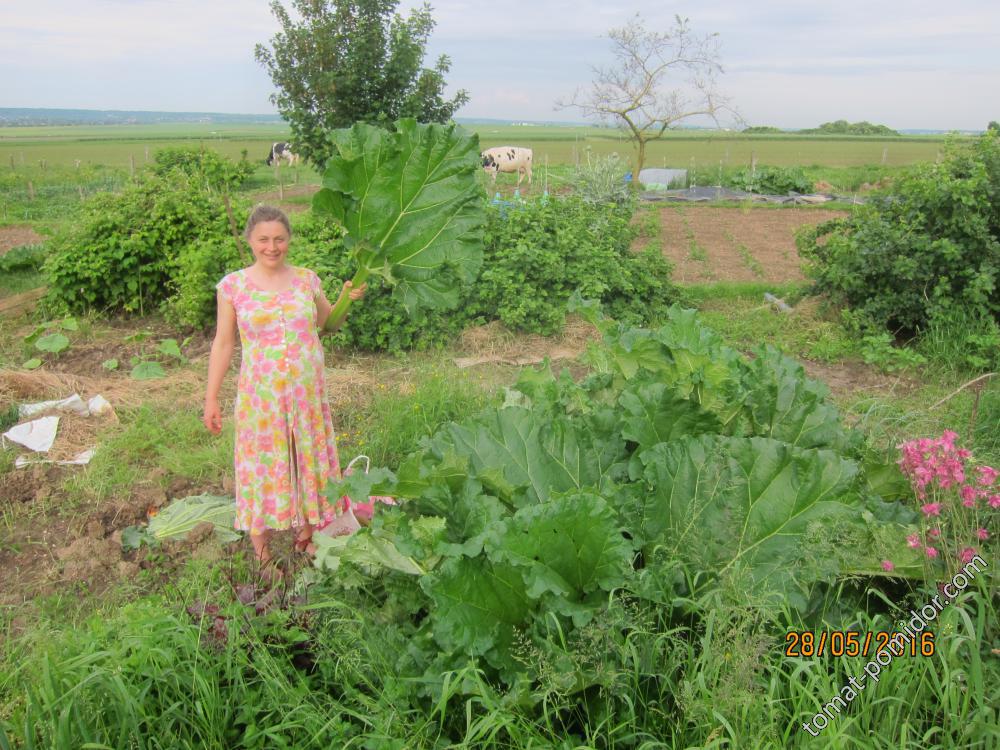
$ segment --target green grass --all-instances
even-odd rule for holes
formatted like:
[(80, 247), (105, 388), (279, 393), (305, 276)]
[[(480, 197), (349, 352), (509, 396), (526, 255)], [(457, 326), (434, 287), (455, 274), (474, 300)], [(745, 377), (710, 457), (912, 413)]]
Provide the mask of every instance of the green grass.
[[(7, 128), (0, 140), (0, 169), (9, 168), (11, 156), (17, 169), (44, 160), (50, 165), (72, 165), (75, 161), (127, 168), (132, 158), (138, 167), (159, 147), (188, 144), (208, 146), (236, 159), (244, 148), (252, 159), (263, 160), (272, 142), (289, 138), (287, 129), (270, 125), (189, 124), (185, 125), (71, 126)], [(935, 160), (944, 139), (932, 136), (888, 138), (768, 135), (746, 136), (736, 133), (696, 131), (673, 131), (665, 139), (649, 143), (647, 165), (713, 170), (723, 166), (747, 166), (755, 155), (761, 165), (817, 165), (821, 167), (852, 167), (881, 164), (885, 148), (887, 166), (895, 166)], [(481, 124), (468, 126), (479, 134), (482, 148), (509, 144), (533, 148), (537, 173), (541, 172), (547, 156), (550, 165), (575, 163), (588, 145), (594, 154), (618, 153), (629, 159), (633, 150), (629, 141), (622, 139), (618, 130), (588, 127), (516, 127)]]
[(39, 271), (14, 271), (3, 275), (0, 279), (0, 297), (17, 294), (43, 286), (45, 283), (45, 276)]
[(491, 397), (491, 387), (473, 370), (459, 370), (446, 361), (423, 361), (417, 357), (410, 366), (413, 371), (404, 382), (412, 385), (394, 388), (378, 385), (370, 403), (359, 409), (353, 409), (337, 415), (338, 428), (344, 429), (339, 441), (340, 458), (344, 465), (356, 455), (365, 454), (371, 458), (373, 466), (397, 466), (408, 453), (415, 449), (421, 438), (431, 435), (446, 422), (460, 420), (484, 408)]
[[(32, 747), (148, 747), (311, 748), (315, 747), (500, 748), (511, 750), (546, 747), (667, 748), (874, 748), (916, 750), (993, 747), (1000, 737), (996, 715), (1000, 669), (987, 649), (998, 614), (983, 590), (974, 586), (936, 620), (934, 657), (897, 657), (824, 729), (818, 744), (804, 728), (849, 681), (862, 674), (871, 657), (785, 657), (785, 631), (815, 628), (785, 610), (757, 612), (696, 595), (640, 613), (621, 600), (611, 602), (609, 623), (627, 626), (613, 647), (600, 633), (601, 623), (564, 655), (593, 664), (628, 664), (605, 678), (611, 687), (583, 697), (560, 684), (558, 670), (543, 675), (530, 694), (501, 690), (476, 668), (417, 678), (404, 677), (409, 630), (391, 619), (376, 625), (375, 597), (362, 591), (343, 600), (320, 588), (306, 610), (280, 609), (258, 616), (237, 604), (222, 577), (188, 566), (168, 591), (107, 609), (76, 622), (45, 621), (28, 637), (3, 641), (0, 659), (0, 729), (15, 746)], [(928, 601), (933, 591), (912, 590), (891, 598), (883, 592), (839, 586), (829, 596), (842, 600), (874, 603), (849, 613), (835, 625), (860, 632), (896, 630), (892, 615)], [(213, 621), (184, 613), (186, 606), (212, 602), (226, 619), (228, 636), (219, 642), (206, 635)], [(311, 670), (295, 659), (304, 646), (313, 663)], [(301, 643), (303, 618), (310, 619), (311, 639)]]
[(66, 482), (67, 508), (84, 503), (100, 502), (109, 498), (126, 496), (132, 487), (146, 478), (155, 469), (160, 469), (159, 480), (163, 486), (175, 477), (187, 478), (193, 482), (221, 484), (222, 476), (232, 473), (233, 434), (231, 420), (226, 421), (222, 435), (217, 438), (208, 433), (201, 422), (200, 414), (191, 409), (179, 409), (167, 404), (146, 404), (134, 410), (118, 409), (121, 427), (113, 428), (101, 438), (97, 452), (87, 468), (75, 474)]

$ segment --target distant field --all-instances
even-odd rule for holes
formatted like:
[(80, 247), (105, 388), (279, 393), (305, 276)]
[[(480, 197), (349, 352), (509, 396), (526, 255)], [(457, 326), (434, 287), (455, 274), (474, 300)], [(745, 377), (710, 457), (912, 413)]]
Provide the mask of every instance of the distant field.
[[(650, 143), (647, 149), (647, 165), (682, 168), (703, 167), (708, 164), (730, 166), (748, 165), (755, 154), (759, 164), (780, 166), (807, 165), (842, 167), (884, 163), (890, 167), (935, 160), (944, 143), (941, 137), (884, 138), (796, 136), (745, 136), (740, 134), (697, 131), (678, 131), (661, 140)], [(572, 163), (589, 147), (594, 154), (617, 153), (624, 157), (632, 155), (631, 144), (615, 130), (592, 128), (519, 127), (483, 127), (477, 128), (484, 148), (499, 145), (519, 145), (534, 149), (536, 163), (541, 164), (547, 154), (551, 164)]]
[[(9, 167), (12, 156), (16, 165), (36, 165), (43, 160), (52, 165), (73, 165), (77, 159), (83, 164), (127, 167), (132, 157), (139, 166), (160, 147), (183, 144), (204, 145), (236, 159), (245, 148), (252, 160), (263, 160), (272, 142), (289, 138), (287, 129), (270, 125), (234, 125), (209, 123), (173, 125), (79, 126), (0, 128), (0, 168)], [(937, 135), (888, 138), (762, 135), (752, 136), (704, 131), (675, 131), (666, 139), (649, 144), (647, 160), (648, 165), (687, 168), (713, 165), (737, 166), (749, 163), (755, 155), (759, 164), (843, 167), (883, 163), (896, 166), (935, 160), (945, 140)], [(612, 129), (563, 126), (503, 126), (483, 125), (471, 127), (479, 133), (484, 148), (499, 145), (518, 145), (532, 148), (539, 168), (547, 157), (551, 165), (573, 163), (590, 149), (592, 154), (618, 153), (624, 157), (632, 154), (630, 143)]]

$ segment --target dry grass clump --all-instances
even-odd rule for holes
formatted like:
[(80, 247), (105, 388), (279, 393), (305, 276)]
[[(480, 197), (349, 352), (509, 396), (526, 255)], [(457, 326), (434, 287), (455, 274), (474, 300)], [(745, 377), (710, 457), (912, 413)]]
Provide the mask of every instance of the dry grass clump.
[(67, 398), (77, 392), (85, 401), (98, 394), (103, 396), (116, 408), (134, 408), (148, 401), (167, 400), (182, 408), (199, 403), (205, 386), (203, 374), (190, 369), (169, 370), (166, 377), (150, 380), (135, 380), (123, 374), (98, 377), (70, 374), (39, 369), (29, 372), (14, 370), (0, 370), (0, 408), (27, 402)]
[[(204, 375), (189, 369), (170, 370), (166, 377), (154, 380), (138, 381), (124, 375), (93, 377), (57, 372), (40, 369), (35, 371), (0, 370), (0, 412), (25, 403), (64, 399), (76, 393), (86, 402), (95, 395), (101, 395), (116, 409), (128, 409), (152, 402), (166, 402), (178, 409), (199, 409), (204, 386)], [(42, 457), (52, 460), (69, 460), (85, 450), (98, 447), (98, 435), (119, 421), (115, 411), (102, 415), (83, 416), (66, 410), (54, 409), (34, 414), (22, 422), (50, 415), (59, 417), (56, 439), (50, 451)]]
[(577, 316), (569, 316), (562, 332), (554, 336), (543, 336), (536, 334), (515, 334), (495, 320), (485, 325), (469, 328), (464, 331), (459, 342), (459, 350), (468, 356), (456, 358), (455, 362), (460, 368), (490, 363), (499, 363), (517, 366), (542, 362), (547, 357), (551, 360), (574, 359), (585, 351), (588, 343), (600, 339), (600, 333), (588, 322)]

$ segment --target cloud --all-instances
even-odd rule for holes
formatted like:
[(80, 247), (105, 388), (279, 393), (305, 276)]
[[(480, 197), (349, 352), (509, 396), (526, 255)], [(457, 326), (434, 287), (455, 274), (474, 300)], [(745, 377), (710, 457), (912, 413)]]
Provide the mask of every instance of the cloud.
[(250, 61), (254, 42), (267, 40), (275, 29), (266, 5), (229, 0), (214, 0), (209, 3), (163, 0), (144, 0), (140, 2), (115, 2), (108, 0), (93, 2), (61, 2), (57, 0), (21, 3), (5, 11), (0, 31), (0, 60), (5, 66), (34, 64), (78, 66), (92, 63), (122, 64), (159, 58), (166, 61), (178, 57), (191, 57), (208, 62), (241, 56)]
[[(443, 52), (452, 58), (449, 89), (468, 88), (473, 100), (460, 114), (508, 119), (580, 119), (573, 110), (554, 112), (553, 103), (591, 80), (590, 66), (609, 61), (608, 29), (624, 24), (641, 8), (646, 28), (669, 29), (675, 14), (688, 17), (696, 33), (719, 32), (725, 72), (719, 83), (746, 115), (757, 122), (802, 127), (841, 117), (879, 121), (902, 127), (979, 127), (997, 115), (988, 93), (999, 90), (1000, 46), (993, 41), (1000, 24), (1000, 4), (990, 0), (967, 0), (949, 5), (927, 0), (846, 0), (818, 7), (793, 0), (694, 2), (627, 6), (599, 0), (434, 0), (432, 14), (437, 23), (428, 50), (431, 60)], [(259, 112), (269, 110), (270, 80), (252, 56), (255, 43), (267, 42), (278, 29), (265, 0), (9, 0), (0, 27), (0, 101), (9, 106), (178, 109)], [(405, 0), (400, 9), (421, 5), (423, 0)]]

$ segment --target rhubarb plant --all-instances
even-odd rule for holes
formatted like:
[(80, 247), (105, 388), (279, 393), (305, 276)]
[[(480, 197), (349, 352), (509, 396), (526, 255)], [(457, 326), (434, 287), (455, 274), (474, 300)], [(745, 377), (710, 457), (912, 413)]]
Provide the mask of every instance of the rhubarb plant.
[[(351, 282), (356, 289), (373, 273), (394, 286), (394, 292), (413, 315), (423, 307), (450, 309), (458, 305), (460, 286), (474, 281), (482, 261), (482, 227), (486, 220), (481, 191), (476, 179), (479, 162), (478, 138), (455, 125), (419, 124), (411, 119), (401, 119), (393, 133), (362, 123), (334, 132), (335, 153), (326, 164), (322, 189), (313, 197), (313, 212), (335, 219), (348, 231), (343, 243), (359, 266)], [(345, 316), (351, 300), (344, 294), (331, 312), (330, 321), (339, 321)]]
[[(550, 649), (552, 633), (569, 634), (605, 616), (610, 603), (620, 597), (658, 607), (715, 589), (752, 607), (766, 603), (807, 612), (829, 582), (847, 574), (887, 575), (882, 559), (903, 560), (890, 574), (920, 578), (922, 569), (906, 556), (903, 529), (914, 513), (878, 494), (886, 464), (865, 452), (859, 434), (845, 427), (821, 384), (807, 378), (799, 365), (770, 347), (759, 347), (750, 359), (728, 347), (690, 311), (673, 308), (659, 329), (630, 328), (596, 318), (605, 339), (590, 352), (591, 372), (580, 380), (544, 367), (525, 370), (500, 403), (463, 422), (445, 425), (399, 466), (330, 484), (329, 496), (383, 494), (402, 499), (334, 551), (339, 580), (359, 581), (349, 573), (378, 574), (420, 624), (418, 638), (435, 669), (456, 668), (471, 655), (508, 682), (535, 668), (521, 656), (528, 641), (533, 648)], [(414, 562), (408, 574), (399, 564), (376, 564), (369, 535)], [(429, 518), (440, 519), (432, 534), (417, 534)], [(582, 689), (598, 677), (580, 675), (573, 684)]]

